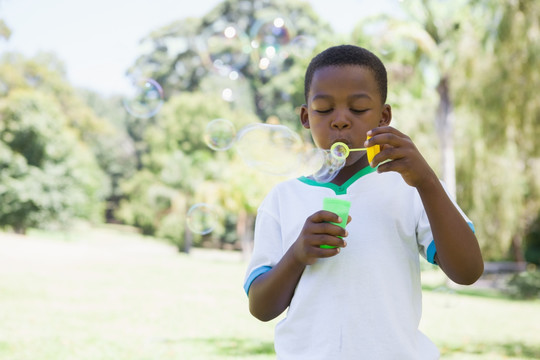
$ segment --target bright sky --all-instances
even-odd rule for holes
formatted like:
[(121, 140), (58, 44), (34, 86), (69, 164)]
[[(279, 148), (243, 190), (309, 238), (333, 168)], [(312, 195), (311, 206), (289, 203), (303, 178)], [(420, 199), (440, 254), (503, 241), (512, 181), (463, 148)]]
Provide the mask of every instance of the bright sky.
[[(13, 33), (8, 42), (0, 38), (0, 54), (7, 51), (17, 51), (31, 57), (40, 51), (54, 52), (66, 64), (69, 81), (74, 85), (92, 89), (106, 95), (124, 91), (124, 72), (137, 58), (138, 42), (153, 30), (185, 17), (201, 17), (218, 4), (220, 0), (78, 0), (0, 0), (0, 19), (4, 20)], [(362, 17), (383, 11), (395, 13), (400, 11), (400, 0), (307, 0), (321, 17), (330, 23), (337, 33), (349, 33)]]

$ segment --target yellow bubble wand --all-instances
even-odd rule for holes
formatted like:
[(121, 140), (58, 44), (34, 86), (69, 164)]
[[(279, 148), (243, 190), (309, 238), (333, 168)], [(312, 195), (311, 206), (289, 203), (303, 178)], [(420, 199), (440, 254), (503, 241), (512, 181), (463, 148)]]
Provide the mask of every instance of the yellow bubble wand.
[[(351, 151), (367, 151), (367, 156), (370, 164), (374, 156), (380, 152), (380, 146), (376, 145), (366, 148), (349, 148), (345, 143), (341, 142), (335, 142), (331, 147), (330, 152), (335, 158), (340, 159), (346, 159)], [(372, 137), (368, 136), (367, 139), (368, 140)]]

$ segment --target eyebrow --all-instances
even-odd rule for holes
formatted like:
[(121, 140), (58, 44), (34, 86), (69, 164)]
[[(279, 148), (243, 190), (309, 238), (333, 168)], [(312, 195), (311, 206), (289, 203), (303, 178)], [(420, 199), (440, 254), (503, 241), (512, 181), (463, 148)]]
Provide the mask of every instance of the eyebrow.
[[(365, 93), (359, 93), (357, 94), (353, 94), (348, 97), (348, 99), (354, 99), (365, 98), (371, 100), (373, 99), (367, 94)], [(313, 95), (312, 101), (319, 99), (330, 99), (334, 98), (330, 95), (324, 94), (318, 94), (314, 96)]]

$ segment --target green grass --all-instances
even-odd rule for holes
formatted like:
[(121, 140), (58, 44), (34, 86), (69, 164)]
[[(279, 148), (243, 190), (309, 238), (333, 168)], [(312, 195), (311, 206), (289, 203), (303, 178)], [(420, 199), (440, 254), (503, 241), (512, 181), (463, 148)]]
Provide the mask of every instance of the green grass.
[[(179, 254), (173, 246), (137, 235), (108, 228), (93, 229), (85, 228), (76, 232), (64, 233), (34, 232), (25, 237), (0, 232), (0, 359), (19, 360), (150, 360), (187, 359), (191, 360), (234, 359), (274, 359), (273, 330), (277, 320), (264, 324), (250, 316), (242, 286), (246, 263), (242, 261), (239, 253), (196, 249), (189, 255)], [(445, 291), (439, 270), (425, 270), (424, 312), (421, 328), (439, 347), (444, 359), (540, 359), (540, 302), (515, 301), (493, 295), (487, 296), (475, 292)]]

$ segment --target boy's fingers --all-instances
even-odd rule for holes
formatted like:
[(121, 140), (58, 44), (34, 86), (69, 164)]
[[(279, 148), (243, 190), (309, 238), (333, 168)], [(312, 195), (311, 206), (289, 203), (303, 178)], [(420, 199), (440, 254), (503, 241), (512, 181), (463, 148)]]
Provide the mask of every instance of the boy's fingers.
[(373, 137), (377, 135), (385, 133), (390, 133), (400, 137), (406, 137), (406, 135), (392, 126), (385, 126), (381, 127), (377, 127), (368, 131), (367, 134), (368, 135), (372, 137)]
[(334, 250), (329, 252), (324, 250), (333, 250), (346, 247), (347, 246), (347, 242), (342, 239), (335, 237), (330, 237), (326, 239), (324, 239), (322, 244), (318, 245), (315, 246), (314, 249), (316, 256), (322, 256), (324, 257), (336, 255), (335, 254)]
[(314, 223), (335, 222), (340, 223), (342, 220), (338, 215), (332, 212), (324, 210), (320, 210), (309, 217), (310, 221), (314, 222)]
[(395, 147), (403, 146), (404, 141), (410, 141), (409, 137), (398, 130), (392, 127), (380, 127), (368, 131), (367, 135), (371, 136), (371, 138), (365, 141), (364, 146), (369, 147), (376, 145), (382, 145), (380, 146), (389, 145)]
[(347, 230), (338, 225), (329, 222), (325, 222), (323, 223), (313, 224), (313, 226), (310, 232), (315, 235), (329, 235), (335, 237), (339, 236), (344, 237), (348, 236), (348, 234)]

